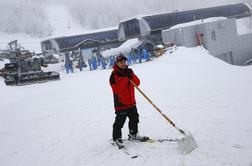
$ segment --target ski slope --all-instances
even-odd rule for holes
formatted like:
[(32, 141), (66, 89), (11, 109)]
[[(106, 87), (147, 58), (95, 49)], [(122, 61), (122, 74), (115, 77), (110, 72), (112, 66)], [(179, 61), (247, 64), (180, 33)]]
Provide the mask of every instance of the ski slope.
[(53, 36), (64, 36), (76, 34), (75, 35), (83, 34), (86, 30), (85, 28), (81, 26), (78, 22), (74, 20), (69, 12), (69, 9), (64, 4), (54, 3), (52, 1), (52, 4), (47, 6), (45, 9), (45, 13), (47, 18), (47, 20), (49, 20), (51, 27), (52, 25), (53, 31)]
[(44, 10), (45, 15), (52, 28), (52, 36), (44, 37), (45, 38), (31, 37), (30, 35), (21, 33), (17, 33), (11, 34), (0, 32), (0, 50), (2, 49), (6, 49), (7, 46), (10, 41), (17, 40), (24, 48), (29, 50), (32, 52), (40, 53), (41, 51), (41, 46), (40, 42), (48, 38), (62, 36), (77, 35), (82, 34), (88, 32), (88, 30), (82, 26), (76, 21), (73, 19), (66, 6), (62, 4), (59, 4), (51, 2), (52, 4), (46, 6)]
[[(166, 115), (174, 121), (177, 126), (192, 133), (199, 145), (197, 149), (187, 155), (180, 154), (176, 143), (126, 143), (130, 154), (139, 154), (138, 158), (132, 159), (124, 153), (111, 146), (112, 125), (114, 120), (113, 100), (112, 93), (108, 80), (112, 70), (104, 70), (77, 72), (73, 74), (66, 74), (62, 71), (60, 81), (50, 82), (25, 86), (11, 87), (5, 86), (4, 81), (0, 77), (0, 166), (12, 166), (16, 165), (23, 166), (102, 166), (126, 165), (137, 166), (141, 165), (148, 166), (156, 165), (161, 166), (171, 165), (176, 166), (224, 166), (237, 165), (248, 166), (252, 165), (252, 104), (251, 100), (252, 96), (252, 66), (244, 67), (232, 66), (211, 56), (202, 47), (192, 48), (179, 47), (174, 54), (167, 54), (150, 62), (131, 66), (142, 82), (140, 87)], [(152, 138), (177, 138), (181, 136), (152, 107), (136, 90), (136, 97), (140, 120), (139, 129), (141, 135), (146, 135)], [(127, 139), (127, 123), (123, 129), (123, 137)]]

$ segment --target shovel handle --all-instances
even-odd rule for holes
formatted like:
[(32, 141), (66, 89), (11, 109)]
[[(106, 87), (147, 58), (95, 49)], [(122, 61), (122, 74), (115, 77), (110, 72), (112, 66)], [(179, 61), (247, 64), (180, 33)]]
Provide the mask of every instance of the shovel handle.
[(152, 102), (142, 90), (131, 80), (130, 81), (133, 85), (144, 97), (160, 114), (169, 122), (172, 126), (180, 132), (180, 133), (185, 135), (185, 132), (181, 129), (177, 128), (177, 127), (174, 122), (163, 113), (162, 112), (156, 105)]

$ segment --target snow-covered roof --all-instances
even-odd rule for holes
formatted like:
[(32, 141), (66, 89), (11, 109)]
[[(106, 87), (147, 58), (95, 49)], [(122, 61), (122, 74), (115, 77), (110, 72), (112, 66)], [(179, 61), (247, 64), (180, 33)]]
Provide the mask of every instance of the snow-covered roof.
[(214, 22), (222, 20), (226, 20), (228, 18), (224, 17), (213, 17), (211, 18), (204, 19), (200, 20), (197, 20), (185, 23), (179, 24), (176, 25), (169, 28), (170, 29), (175, 29), (183, 27), (191, 26), (200, 24), (205, 23)]
[(48, 40), (54, 38), (58, 38), (69, 37), (83, 35), (91, 34), (96, 33), (109, 31), (116, 30), (119, 28), (117, 27), (109, 27), (100, 29), (92, 30), (87, 30), (82, 32), (84, 33), (79, 34), (81, 33), (73, 33), (65, 35), (50, 36), (43, 39), (42, 41)]

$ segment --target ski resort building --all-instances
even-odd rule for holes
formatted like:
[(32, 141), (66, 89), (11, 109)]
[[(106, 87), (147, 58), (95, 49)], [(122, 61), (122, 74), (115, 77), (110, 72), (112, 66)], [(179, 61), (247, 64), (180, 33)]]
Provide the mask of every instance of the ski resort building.
[[(243, 3), (199, 9), (170, 13), (139, 17), (133, 18), (119, 23), (118, 38), (120, 40), (126, 40), (137, 37), (141, 40), (147, 41), (151, 41), (154, 43), (174, 44), (182, 46), (193, 47), (202, 44), (209, 50), (210, 54), (223, 60), (231, 64), (238, 65), (245, 65), (252, 57), (252, 34), (238, 34), (236, 21), (243, 18), (247, 18), (251, 16), (251, 10), (250, 6), (244, 3)], [(182, 25), (182, 27), (178, 27), (178, 25)], [(194, 22), (192, 25), (189, 23)]]
[(42, 53), (62, 53), (71, 51), (75, 50), (88, 48), (92, 48), (97, 47), (98, 51), (99, 49), (103, 49), (117, 47), (123, 42), (118, 41), (118, 36), (117, 38), (118, 31), (117, 27), (112, 29), (106, 30), (102, 30), (90, 33), (72, 36), (67, 36), (59, 37), (49, 38), (45, 40), (41, 41), (41, 47)]
[[(93, 32), (80, 35), (50, 38), (41, 42), (41, 48), (43, 53), (62, 53), (81, 49), (92, 48), (96, 48), (97, 52), (97, 55), (100, 55), (100, 49), (104, 50), (112, 48), (119, 47), (124, 42), (129, 39), (138, 38), (144, 43), (147, 43), (145, 49), (149, 44), (151, 47), (155, 44), (166, 43), (172, 43), (183, 46), (192, 47), (199, 45), (203, 45), (213, 55), (231, 64), (239, 65), (243, 65), (252, 58), (252, 47), (250, 46), (252, 42), (252, 34), (238, 34), (237, 31), (236, 20), (243, 18), (247, 18), (251, 16), (251, 7), (244, 3), (237, 3), (228, 5), (183, 11), (145, 16), (128, 19), (120, 22), (118, 28)], [(177, 25), (185, 24), (191, 22), (198, 22), (197, 24), (184, 26), (178, 28)], [(213, 21), (205, 21), (209, 19)]]
[(208, 50), (210, 54), (231, 64), (238, 65), (245, 65), (252, 57), (252, 33), (239, 34), (237, 28), (237, 23), (235, 17), (231, 19), (222, 19), (214, 21), (197, 23), (196, 22), (191, 24), (178, 26), (167, 30), (163, 30), (162, 33), (163, 43), (176, 43), (177, 45), (189, 47), (194, 47), (198, 45), (202, 45)]
[(222, 6), (214, 7), (184, 11), (179, 12), (167, 13), (152, 15), (147, 16), (137, 17), (120, 22), (119, 26), (118, 35), (118, 39), (121, 41), (127, 40), (133, 38), (139, 38), (143, 40), (150, 40), (154, 42), (154, 43), (158, 43), (162, 41), (161, 35), (161, 31), (167, 29), (176, 25), (197, 20), (208, 19), (206, 18), (216, 17), (237, 18), (235, 19), (251, 16), (251, 11), (250, 7), (246, 4), (242, 3), (237, 3), (239, 4), (234, 4)]

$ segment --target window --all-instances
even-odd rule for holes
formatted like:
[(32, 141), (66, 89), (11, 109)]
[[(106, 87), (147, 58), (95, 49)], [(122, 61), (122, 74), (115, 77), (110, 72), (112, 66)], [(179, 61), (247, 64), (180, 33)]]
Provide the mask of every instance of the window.
[(130, 20), (125, 23), (124, 22), (124, 27), (126, 35), (136, 35), (140, 34), (140, 30), (139, 26), (138, 21), (137, 19), (132, 19), (134, 20)]
[(216, 42), (216, 36), (215, 31), (213, 31), (211, 32), (212, 40), (215, 40)]

